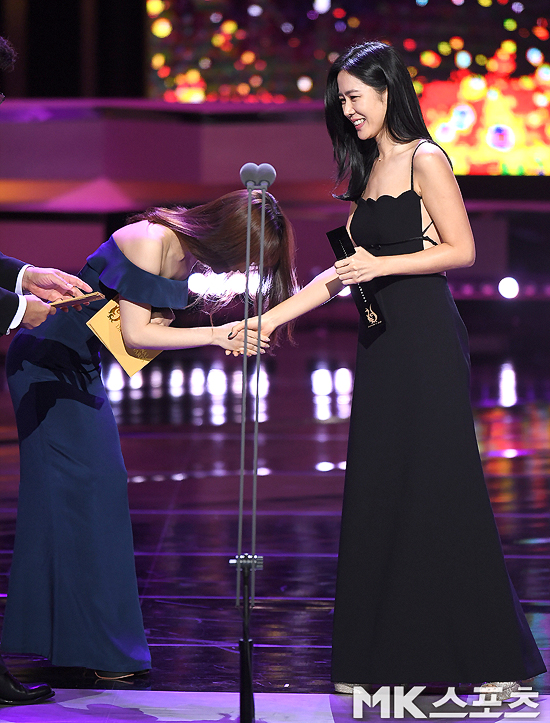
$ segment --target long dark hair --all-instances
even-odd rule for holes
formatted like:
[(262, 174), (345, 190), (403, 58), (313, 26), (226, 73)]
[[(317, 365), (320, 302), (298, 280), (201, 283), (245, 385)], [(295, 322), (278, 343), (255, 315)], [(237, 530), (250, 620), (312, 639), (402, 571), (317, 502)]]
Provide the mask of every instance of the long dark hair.
[(9, 41), (5, 38), (0, 36), (0, 71), (9, 71), (13, 70), (17, 55), (15, 50)]
[(332, 141), (337, 170), (337, 184), (350, 175), (348, 190), (336, 198), (355, 201), (364, 193), (374, 162), (378, 156), (378, 147), (375, 139), (359, 140), (352, 123), (343, 115), (337, 80), (339, 72), (345, 71), (381, 94), (387, 89), (387, 106), (385, 122), (388, 133), (397, 143), (406, 143), (423, 138), (432, 140), (423, 118), (417, 96), (409, 73), (402, 59), (392, 46), (374, 40), (352, 47), (337, 58), (329, 71), (325, 93), (325, 116), (327, 128)]
[[(202, 205), (190, 208), (179, 206), (171, 208), (154, 207), (130, 218), (130, 223), (144, 220), (165, 226), (174, 231), (186, 248), (205, 266), (228, 273), (246, 262), (246, 249), (248, 205), (248, 191), (243, 189), (231, 192), (219, 198)], [(270, 308), (293, 295), (297, 290), (295, 267), (295, 242), (293, 228), (274, 196), (266, 191), (264, 258), (264, 276), (262, 288), (264, 296), (264, 308)], [(251, 263), (256, 266), (259, 262), (260, 246), (261, 208), (262, 191), (254, 190), (252, 194), (251, 237)], [(287, 326), (289, 336), (291, 327)]]

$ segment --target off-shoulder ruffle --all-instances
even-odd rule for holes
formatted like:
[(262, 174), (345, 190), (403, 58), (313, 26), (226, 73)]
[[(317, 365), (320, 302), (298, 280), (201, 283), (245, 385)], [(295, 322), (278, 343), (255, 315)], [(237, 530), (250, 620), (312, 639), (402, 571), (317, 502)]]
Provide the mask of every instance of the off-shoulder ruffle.
[(182, 309), (187, 306), (188, 292), (187, 280), (174, 280), (158, 276), (142, 269), (130, 261), (119, 248), (111, 236), (107, 241), (100, 246), (94, 253), (87, 258), (87, 264), (98, 273), (101, 284), (132, 302), (146, 304), (156, 307), (169, 307), (175, 309)]

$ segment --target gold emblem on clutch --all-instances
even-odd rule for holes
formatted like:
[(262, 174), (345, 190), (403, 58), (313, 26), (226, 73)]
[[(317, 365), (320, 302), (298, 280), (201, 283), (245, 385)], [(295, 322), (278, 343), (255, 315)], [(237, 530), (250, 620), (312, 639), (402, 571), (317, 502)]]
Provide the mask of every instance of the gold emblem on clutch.
[(137, 359), (149, 361), (156, 356), (156, 350), (138, 349), (130, 349), (132, 350), (127, 350), (129, 354), (133, 357)]
[(115, 323), (119, 326), (117, 327), (120, 328), (120, 307), (117, 303), (108, 313), (108, 318), (111, 323)]
[(370, 306), (365, 308), (365, 313), (367, 318), (368, 326), (373, 326), (378, 324), (381, 322), (378, 320), (378, 316), (372, 309), (372, 305)]

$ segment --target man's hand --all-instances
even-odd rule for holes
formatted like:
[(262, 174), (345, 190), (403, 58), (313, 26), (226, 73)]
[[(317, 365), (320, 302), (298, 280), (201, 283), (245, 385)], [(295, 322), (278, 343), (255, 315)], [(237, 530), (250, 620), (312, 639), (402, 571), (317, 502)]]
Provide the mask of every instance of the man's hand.
[(72, 296), (77, 296), (84, 292), (90, 293), (94, 290), (87, 284), (77, 277), (59, 270), (51, 268), (41, 268), (30, 266), (24, 270), (22, 282), (23, 291), (33, 294), (41, 299), (49, 301), (53, 301)]
[(22, 327), (29, 329), (37, 327), (45, 321), (49, 314), (56, 314), (56, 309), (35, 296), (31, 295), (26, 296), (27, 303), (26, 310), (21, 323)]

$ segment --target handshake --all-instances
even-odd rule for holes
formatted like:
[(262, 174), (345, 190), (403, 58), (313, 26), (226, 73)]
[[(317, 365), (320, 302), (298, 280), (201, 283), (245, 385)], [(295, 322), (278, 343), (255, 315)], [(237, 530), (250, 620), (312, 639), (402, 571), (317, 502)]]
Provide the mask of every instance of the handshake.
[[(218, 344), (224, 348), (226, 355), (238, 356), (245, 353), (245, 320), (236, 323), (232, 322), (217, 328), (222, 332)], [(258, 316), (247, 319), (247, 342), (246, 353), (248, 357), (257, 354), (258, 350)], [(263, 315), (261, 324), (260, 353), (264, 353), (269, 347), (270, 336), (273, 332), (275, 328)], [(224, 335), (228, 331), (227, 336)]]

